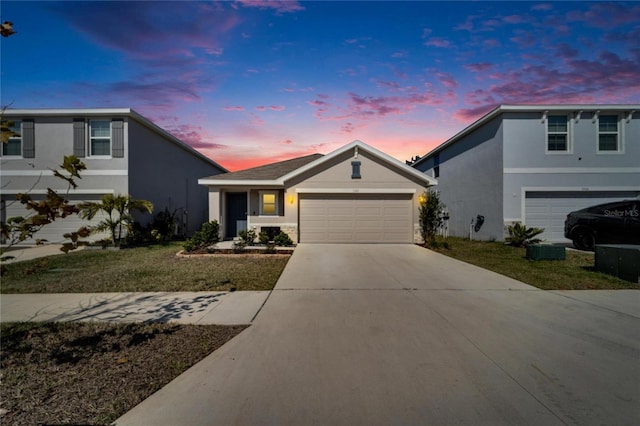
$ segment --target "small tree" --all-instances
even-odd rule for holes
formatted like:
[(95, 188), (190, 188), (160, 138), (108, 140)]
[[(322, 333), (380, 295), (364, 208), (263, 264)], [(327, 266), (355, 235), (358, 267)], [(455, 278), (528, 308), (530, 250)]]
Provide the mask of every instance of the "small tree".
[(130, 233), (133, 222), (132, 212), (137, 211), (151, 214), (154, 208), (150, 201), (134, 199), (129, 195), (120, 195), (106, 194), (102, 197), (100, 202), (88, 202), (79, 204), (80, 214), (83, 219), (92, 220), (99, 212), (103, 212), (108, 216), (93, 227), (93, 231), (100, 232), (109, 231), (111, 235), (113, 246), (119, 245), (123, 235), (123, 229)]
[(419, 218), (421, 236), (426, 246), (430, 246), (434, 243), (437, 230), (443, 223), (443, 219), (442, 210), (446, 207), (440, 200), (439, 195), (436, 191), (428, 190), (423, 193), (420, 197)]

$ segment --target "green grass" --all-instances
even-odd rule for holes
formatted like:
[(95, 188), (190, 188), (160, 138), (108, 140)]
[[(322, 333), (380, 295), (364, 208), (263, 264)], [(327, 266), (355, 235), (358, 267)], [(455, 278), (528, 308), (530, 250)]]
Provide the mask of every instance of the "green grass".
[(6, 265), (9, 271), (1, 278), (0, 293), (69, 293), (92, 292), (208, 291), (249, 290), (270, 290), (274, 287), (288, 260), (288, 256), (264, 255), (240, 255), (216, 257), (178, 258), (175, 254), (182, 248), (179, 243), (127, 249), (115, 251), (85, 250), (54, 256)]
[(451, 237), (446, 240), (449, 245), (450, 249), (439, 249), (435, 251), (457, 259), (504, 275), (545, 290), (611, 289), (637, 289), (639, 285), (605, 274), (594, 271), (594, 253), (589, 253), (567, 250), (566, 255), (566, 260), (553, 260), (533, 261), (526, 259), (526, 249), (512, 247), (500, 242), (491, 242), (471, 241), (464, 239)]

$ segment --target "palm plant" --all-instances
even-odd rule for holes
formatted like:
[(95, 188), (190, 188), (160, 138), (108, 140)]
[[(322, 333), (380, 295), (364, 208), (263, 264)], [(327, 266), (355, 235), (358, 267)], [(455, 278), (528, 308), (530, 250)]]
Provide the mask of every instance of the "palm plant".
[(123, 229), (128, 232), (131, 228), (133, 221), (132, 212), (136, 211), (150, 213), (154, 210), (151, 202), (144, 200), (133, 199), (130, 195), (121, 195), (105, 194), (99, 202), (87, 202), (79, 204), (80, 214), (83, 219), (91, 220), (100, 212), (104, 212), (107, 216), (93, 228), (94, 231), (101, 232), (109, 231), (114, 246), (118, 245), (122, 239)]
[(524, 225), (518, 222), (508, 227), (509, 236), (505, 238), (505, 242), (506, 242), (513, 246), (520, 247), (524, 247), (531, 244), (537, 244), (543, 240), (534, 237), (544, 232), (544, 229), (532, 227), (528, 228)]

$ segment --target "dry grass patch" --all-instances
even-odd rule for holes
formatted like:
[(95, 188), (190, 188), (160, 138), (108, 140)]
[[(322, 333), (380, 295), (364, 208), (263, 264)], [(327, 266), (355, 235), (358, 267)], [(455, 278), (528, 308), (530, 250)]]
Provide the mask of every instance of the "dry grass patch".
[(76, 424), (109, 424), (193, 365), (242, 331), (247, 326), (205, 326), (165, 324), (51, 323), (1, 323), (2, 345), (0, 356), (2, 379), (0, 387), (2, 394), (1, 408), (7, 411), (0, 418), (1, 425)]
[(606, 274), (595, 272), (594, 267), (594, 253), (567, 250), (565, 261), (551, 260), (532, 261), (526, 259), (526, 249), (513, 247), (500, 242), (471, 241), (464, 239), (451, 237), (446, 240), (450, 249), (437, 249), (439, 253), (479, 266), (545, 290), (615, 289), (638, 289), (637, 285)]
[(176, 253), (182, 248), (179, 243), (113, 251), (85, 250), (28, 261), (8, 264), (8, 271), (2, 278), (0, 289), (2, 293), (66, 293), (119, 292), (185, 291), (272, 290), (290, 257), (281, 255), (242, 255), (219, 257), (177, 257)]

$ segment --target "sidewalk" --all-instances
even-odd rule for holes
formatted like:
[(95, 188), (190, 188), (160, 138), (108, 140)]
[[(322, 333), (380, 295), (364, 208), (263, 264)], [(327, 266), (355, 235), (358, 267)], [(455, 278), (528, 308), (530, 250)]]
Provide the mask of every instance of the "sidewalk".
[(94, 321), (117, 322), (173, 322), (185, 324), (212, 324), (227, 325), (250, 324), (268, 297), (270, 291), (244, 291), (240, 292), (176, 292), (104, 293), (79, 294), (75, 293), (41, 294), (0, 294), (0, 322), (19, 321)]
[[(47, 256), (58, 255), (65, 254), (59, 249), (63, 246), (60, 244), (47, 244), (36, 246), (14, 247), (3, 255), (15, 257), (13, 259), (9, 259), (3, 262), (8, 264), (14, 262), (25, 261)], [(85, 247), (79, 247), (77, 250), (83, 249)]]

